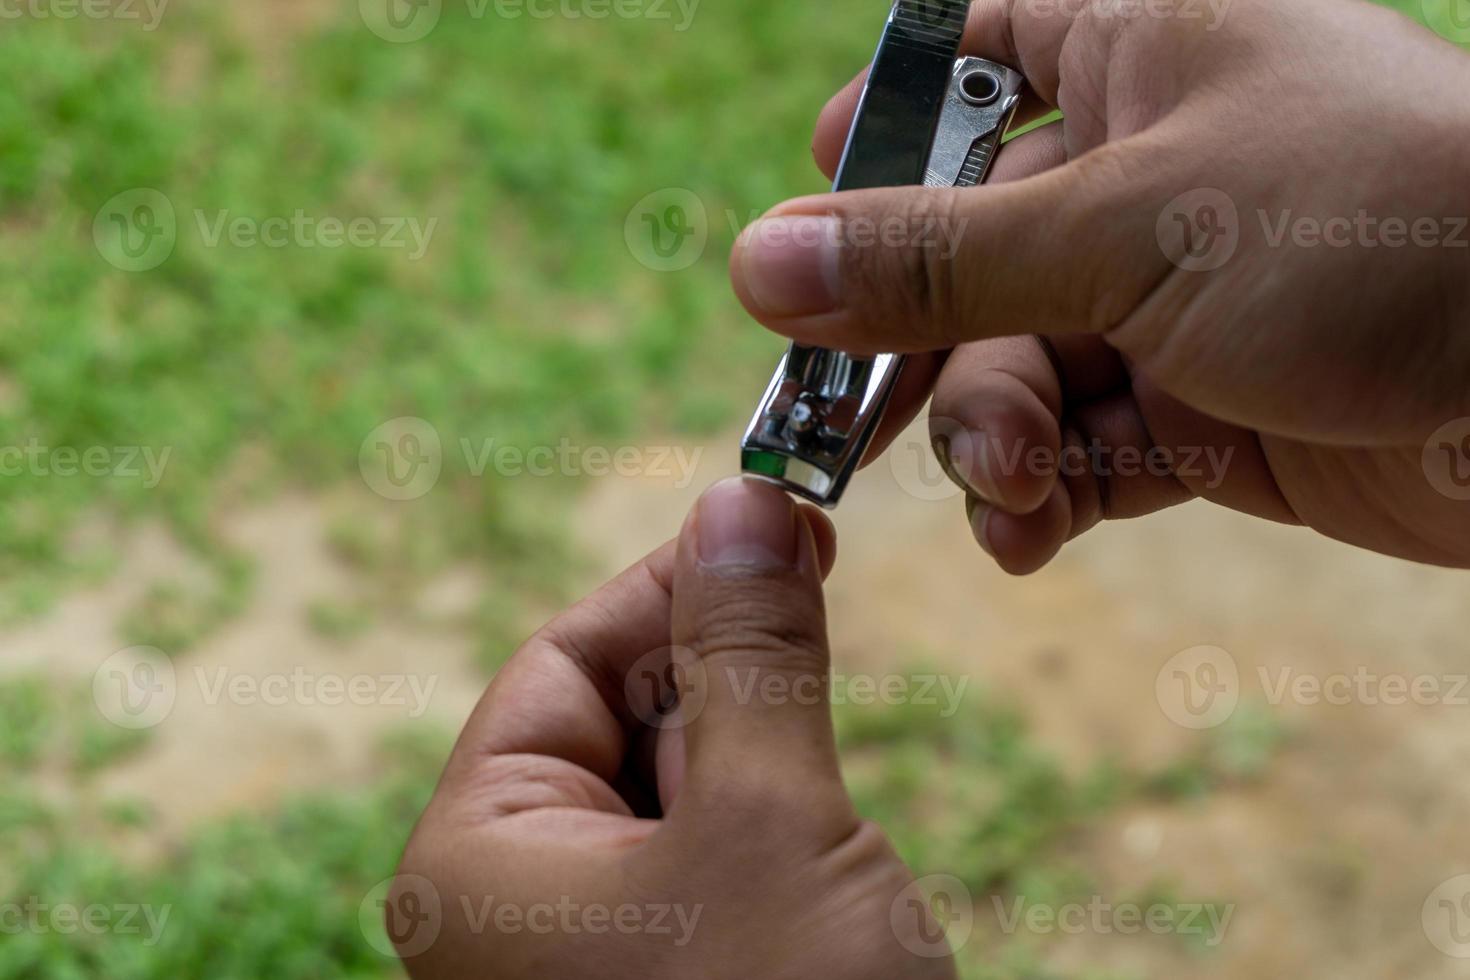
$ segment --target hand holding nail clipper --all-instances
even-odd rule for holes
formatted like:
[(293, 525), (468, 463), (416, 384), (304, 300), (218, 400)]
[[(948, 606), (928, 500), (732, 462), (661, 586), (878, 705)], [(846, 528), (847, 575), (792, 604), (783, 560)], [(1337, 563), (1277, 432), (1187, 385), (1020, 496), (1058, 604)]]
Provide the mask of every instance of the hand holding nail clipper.
[[(1357, 0), (1120, 3), (1115, 0), (973, 0), (960, 51), (1013, 67), (1027, 77), (1018, 122), (1061, 108), (1064, 118), (1006, 142), (984, 188), (851, 186), (875, 92), (889, 90), (883, 59), (830, 102), (818, 125), (814, 151), (842, 192), (787, 201), (745, 231), (731, 261), (735, 291), (756, 320), (795, 342), (744, 441), (746, 466), (830, 506), (866, 447), (871, 460), (932, 397), (930, 436), (967, 501), (973, 535), (1006, 571), (1032, 573), (1100, 521), (1141, 516), (1197, 497), (1266, 520), (1303, 525), (1361, 547), (1417, 561), (1470, 567), (1470, 54), (1446, 40), (1470, 41), (1470, 30), (1438, 3), (1424, 4), (1433, 32), (1394, 11)], [(897, 224), (957, 231), (958, 248), (853, 234)], [(902, 378), (891, 383), (892, 352), (910, 354)]]
[[(894, 6), (857, 109), (834, 184), (834, 191), (907, 184), (947, 187), (979, 185), (985, 178), (1001, 138), (1019, 102), (1022, 80), (1014, 70), (977, 58), (954, 59), (965, 23), (968, 0), (901, 0)], [(742, 468), (826, 507), (835, 507), (872, 440), (904, 366), (904, 357), (886, 354), (861, 359), (838, 351), (794, 343), (780, 362), (742, 442)], [(805, 229), (819, 237), (843, 233), (837, 225), (817, 219)], [(825, 267), (819, 274), (830, 279), (837, 270)]]

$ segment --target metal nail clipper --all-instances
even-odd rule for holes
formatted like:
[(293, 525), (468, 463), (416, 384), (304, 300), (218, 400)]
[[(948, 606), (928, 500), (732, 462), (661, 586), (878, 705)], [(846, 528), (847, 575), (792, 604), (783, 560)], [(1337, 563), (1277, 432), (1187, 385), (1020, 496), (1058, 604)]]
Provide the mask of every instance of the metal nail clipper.
[[(968, 186), (982, 183), (1019, 100), (1022, 78), (1016, 71), (979, 58), (956, 58), (969, 0), (899, 0), (894, 5), (857, 111), (834, 185), (834, 191), (897, 185)], [(742, 469), (828, 508), (835, 507), (872, 439), (905, 361), (901, 354), (864, 357), (793, 343), (776, 371), (742, 440)]]

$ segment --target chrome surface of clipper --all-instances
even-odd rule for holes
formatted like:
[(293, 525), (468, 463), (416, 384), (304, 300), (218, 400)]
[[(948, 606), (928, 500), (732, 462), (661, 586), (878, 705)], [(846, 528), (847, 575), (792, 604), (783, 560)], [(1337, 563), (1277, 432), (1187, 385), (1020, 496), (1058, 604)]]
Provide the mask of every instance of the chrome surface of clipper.
[[(892, 354), (862, 358), (802, 344), (792, 344), (776, 371), (742, 441), (742, 468), (747, 474), (762, 477), (823, 506), (835, 507), (872, 439), (906, 359)], [(932, 99), (938, 120), (925, 138), (927, 150), (911, 179), (884, 183), (922, 183), (928, 186), (967, 186), (982, 183), (1019, 100), (1022, 77), (1010, 68), (978, 58), (953, 59), (941, 92)], [(834, 190), (868, 186), (843, 179), (863, 148), (865, 111), (872, 111), (874, 86), (887, 82), (878, 72), (895, 35), (891, 19), (849, 140)], [(916, 128), (924, 125), (916, 92), (907, 93)]]

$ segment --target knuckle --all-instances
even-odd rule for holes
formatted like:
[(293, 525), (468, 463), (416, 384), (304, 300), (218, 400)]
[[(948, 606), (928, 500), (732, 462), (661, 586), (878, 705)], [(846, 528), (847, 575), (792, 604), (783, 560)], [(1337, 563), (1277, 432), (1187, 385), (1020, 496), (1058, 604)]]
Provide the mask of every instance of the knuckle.
[(695, 637), (689, 645), (706, 665), (753, 666), (772, 669), (825, 670), (827, 662), (825, 618), (819, 598), (809, 605), (795, 603), (795, 597), (802, 594), (795, 585), (783, 594), (773, 595), (770, 588), (736, 582), (708, 599), (699, 611), (695, 625)]
[(696, 820), (697, 849), (729, 854), (730, 840), (744, 841), (737, 854), (730, 855), (747, 869), (750, 858), (759, 857), (761, 865), (779, 874), (794, 861), (828, 860), (837, 867), (859, 869), (880, 862), (887, 844), (886, 837), (874, 848), (855, 848), (849, 843), (863, 835), (856, 830), (859, 821), (839, 779), (820, 779), (801, 782), (771, 780), (768, 774), (734, 774), (721, 785), (719, 794), (705, 802), (708, 808)]
[(746, 671), (759, 675), (778, 675), (792, 680), (809, 677), (818, 678), (825, 685), (828, 658), (824, 639), (813, 635), (808, 628), (777, 623), (748, 623), (731, 624), (719, 630), (703, 632), (692, 646), (707, 671), (718, 670)]
[(869, 820), (859, 820), (851, 833), (835, 844), (832, 850), (832, 857), (845, 871), (858, 872), (877, 867), (886, 868), (889, 864), (898, 862), (898, 855), (887, 833), (876, 822)]
[[(1122, 142), (1104, 144), (1077, 158), (1070, 167), (1071, 210), (1068, 222), (1069, 234), (1091, 236), (1099, 248), (1116, 255), (1154, 255), (1153, 223), (1119, 223), (1115, 217), (1121, 201), (1132, 201), (1149, 182), (1139, 171), (1139, 157), (1133, 148)], [(1092, 263), (1077, 267), (1075, 287), (1066, 294), (1084, 305), (1072, 311), (1074, 319), (1099, 333), (1111, 330), (1131, 315), (1141, 298), (1156, 283), (1155, 263), (1148, 261), (1129, 265), (1125, 274), (1120, 275), (1115, 263)], [(1138, 207), (1138, 213), (1148, 212), (1148, 207)]]
[(964, 232), (964, 220), (958, 206), (959, 195), (950, 190), (933, 188), (913, 188), (883, 197), (881, 207), (863, 216), (850, 219), (848, 247), (844, 249), (843, 279), (856, 310), (879, 329), (900, 318), (921, 336), (944, 341), (953, 336), (956, 318), (957, 250), (951, 247), (953, 239)]
[[(1129, 181), (1131, 173), (1131, 151), (1119, 142), (1108, 142), (1100, 145), (1077, 157), (1072, 163), (1070, 169), (1077, 185), (1084, 191), (1116, 187)], [(1084, 199), (1090, 203), (1103, 195), (1093, 194)]]

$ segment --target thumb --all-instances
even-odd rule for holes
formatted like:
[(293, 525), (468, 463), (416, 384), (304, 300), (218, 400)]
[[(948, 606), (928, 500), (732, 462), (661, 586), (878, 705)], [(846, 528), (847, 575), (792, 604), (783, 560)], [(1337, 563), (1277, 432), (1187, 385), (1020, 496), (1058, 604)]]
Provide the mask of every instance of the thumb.
[(689, 804), (695, 812), (771, 810), (813, 817), (839, 836), (856, 822), (839, 771), (828, 698), (829, 659), (822, 591), (822, 560), (811, 526), (788, 496), (771, 484), (736, 478), (715, 485), (698, 503), (681, 534), (673, 586), (672, 639), (684, 662), (681, 708), (684, 713), (685, 770), (676, 808)]
[(941, 350), (969, 340), (1027, 333), (1062, 333), (1106, 330), (1124, 320), (1170, 268), (1157, 238), (1158, 194), (1130, 171), (1138, 168), (1123, 162), (1127, 143), (1106, 144), (1071, 163), (1019, 181), (969, 188), (886, 187), (803, 198), (782, 204), (743, 232), (731, 258), (731, 277), (737, 293), (749, 312), (766, 327), (800, 342), (860, 354)]

